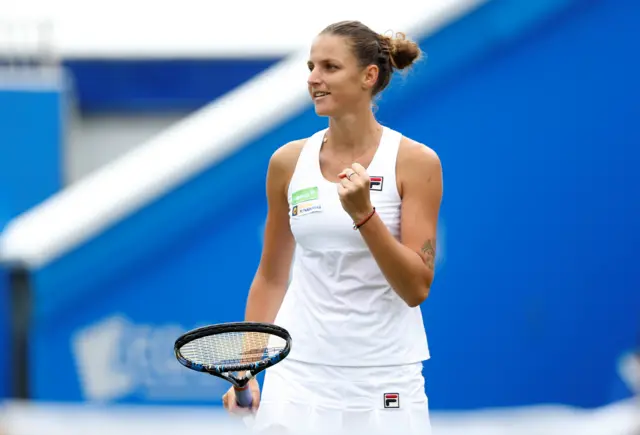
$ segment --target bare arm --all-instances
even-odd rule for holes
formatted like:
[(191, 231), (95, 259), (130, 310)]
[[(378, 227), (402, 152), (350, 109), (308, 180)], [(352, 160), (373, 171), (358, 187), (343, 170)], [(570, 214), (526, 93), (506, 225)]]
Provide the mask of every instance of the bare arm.
[(398, 175), (401, 186), (402, 198), (400, 243), (395, 239), (378, 216), (374, 215), (360, 230), (361, 234), (390, 285), (411, 308), (417, 306), (427, 298), (434, 278), (435, 266), (436, 230), (442, 194), (442, 171), (439, 158), (430, 148), (404, 138), (398, 158)]
[[(287, 144), (278, 149), (271, 157), (267, 173), (266, 186), (267, 202), (268, 208), (261, 259), (249, 291), (245, 311), (245, 320), (254, 322), (273, 323), (279, 310), (286, 293), (295, 243), (289, 224), (288, 186), (301, 150), (305, 141), (295, 141)], [(242, 415), (247, 412), (238, 406), (233, 385), (223, 396), (223, 406), (232, 414), (238, 413)], [(253, 378), (249, 381), (252, 397), (252, 413), (258, 408), (260, 403), (260, 389), (257, 379)]]
[(276, 151), (271, 158), (267, 172), (266, 189), (268, 210), (264, 234), (264, 240), (262, 253), (259, 265), (250, 288), (245, 311), (245, 320), (259, 322), (273, 323), (286, 293), (295, 243), (289, 226), (289, 207), (287, 197), (288, 185), (304, 141), (295, 141), (285, 145)]

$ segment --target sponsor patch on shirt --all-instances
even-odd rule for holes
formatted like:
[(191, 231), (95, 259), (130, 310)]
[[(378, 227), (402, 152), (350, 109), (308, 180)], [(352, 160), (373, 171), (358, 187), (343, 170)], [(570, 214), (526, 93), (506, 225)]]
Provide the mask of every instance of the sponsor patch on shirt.
[(370, 176), (370, 190), (377, 191), (382, 191), (383, 187), (383, 177), (381, 176)]
[(322, 211), (322, 206), (319, 200), (318, 187), (311, 187), (309, 188), (299, 190), (293, 193), (291, 202), (292, 204), (291, 216), (297, 217), (316, 212)]
[(312, 202), (307, 202), (298, 204), (292, 207), (292, 216), (301, 216), (312, 213), (321, 211), (322, 207), (320, 203), (316, 201)]

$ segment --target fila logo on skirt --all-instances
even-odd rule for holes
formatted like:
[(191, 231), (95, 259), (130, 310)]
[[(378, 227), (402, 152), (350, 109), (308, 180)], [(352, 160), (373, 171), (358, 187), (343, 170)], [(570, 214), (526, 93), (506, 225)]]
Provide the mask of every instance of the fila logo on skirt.
[(375, 191), (382, 191), (383, 187), (383, 177), (379, 176), (370, 176), (370, 190)]
[(384, 393), (384, 408), (399, 408), (400, 406), (399, 394), (397, 393)]

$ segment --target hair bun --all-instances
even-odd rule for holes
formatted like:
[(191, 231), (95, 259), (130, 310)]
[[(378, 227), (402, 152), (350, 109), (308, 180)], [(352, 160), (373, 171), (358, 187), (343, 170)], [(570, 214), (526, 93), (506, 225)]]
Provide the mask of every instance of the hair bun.
[(420, 58), (421, 52), (420, 47), (414, 42), (406, 38), (404, 33), (399, 32), (392, 36), (383, 35), (383, 37), (386, 41), (389, 48), (389, 54), (392, 66), (396, 69), (401, 70), (410, 67), (414, 62)]

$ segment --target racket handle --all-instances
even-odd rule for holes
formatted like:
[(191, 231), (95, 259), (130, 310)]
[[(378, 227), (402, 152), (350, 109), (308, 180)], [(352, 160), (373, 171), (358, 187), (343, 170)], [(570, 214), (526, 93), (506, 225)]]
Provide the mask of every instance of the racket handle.
[(249, 385), (248, 384), (244, 387), (240, 388), (234, 386), (236, 398), (237, 405), (243, 408), (250, 408), (253, 402), (252, 393)]

